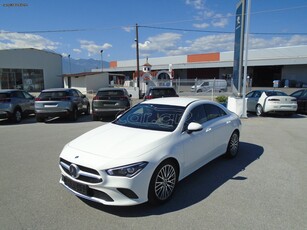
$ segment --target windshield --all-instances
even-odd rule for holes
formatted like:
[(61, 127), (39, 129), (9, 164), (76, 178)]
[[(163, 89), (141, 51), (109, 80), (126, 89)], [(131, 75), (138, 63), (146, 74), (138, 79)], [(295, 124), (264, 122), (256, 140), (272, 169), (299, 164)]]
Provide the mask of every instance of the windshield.
[(185, 107), (173, 106), (166, 105), (148, 104), (139, 104), (131, 109), (116, 120), (113, 123), (118, 125), (136, 128), (163, 131), (168, 131), (170, 132), (175, 130), (180, 120), (185, 109)]

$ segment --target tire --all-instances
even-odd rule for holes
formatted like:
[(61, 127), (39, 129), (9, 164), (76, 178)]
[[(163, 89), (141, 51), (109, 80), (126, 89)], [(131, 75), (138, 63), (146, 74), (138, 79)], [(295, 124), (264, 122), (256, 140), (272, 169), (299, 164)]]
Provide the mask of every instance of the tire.
[(238, 153), (239, 149), (239, 133), (236, 131), (235, 130), (232, 134), (228, 143), (226, 155), (227, 157), (232, 158), (236, 157)]
[(94, 121), (98, 121), (99, 119), (99, 117), (95, 115), (92, 115), (92, 120)]
[(44, 122), (45, 119), (42, 117), (36, 115), (36, 121), (39, 122)]
[(14, 110), (14, 112), (12, 117), (12, 121), (15, 123), (20, 123), (22, 119), (22, 113), (21, 109), (17, 108)]
[(87, 108), (85, 112), (85, 115), (89, 115), (90, 113), (90, 103), (89, 105), (88, 103)]
[(259, 104), (257, 104), (256, 109), (256, 115), (259, 116), (263, 116), (264, 115), (262, 106)]
[(154, 204), (152, 205), (161, 204), (167, 202), (172, 196), (175, 190), (178, 179), (178, 169), (175, 164), (171, 161), (164, 161), (158, 166), (154, 172), (150, 181), (149, 189), (148, 194), (148, 199), (149, 203)]
[(200, 89), (198, 89), (197, 92), (198, 93), (202, 92), (202, 90)]
[(78, 117), (78, 111), (75, 107), (71, 112), (69, 118), (71, 121), (76, 121)]

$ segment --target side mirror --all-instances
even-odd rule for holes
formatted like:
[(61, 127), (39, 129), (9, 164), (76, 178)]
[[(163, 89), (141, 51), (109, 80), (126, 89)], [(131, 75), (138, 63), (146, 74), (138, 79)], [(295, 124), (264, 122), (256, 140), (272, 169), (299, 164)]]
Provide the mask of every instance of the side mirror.
[(188, 126), (187, 129), (187, 133), (190, 134), (193, 132), (201, 131), (203, 128), (201, 124), (195, 122), (191, 122)]

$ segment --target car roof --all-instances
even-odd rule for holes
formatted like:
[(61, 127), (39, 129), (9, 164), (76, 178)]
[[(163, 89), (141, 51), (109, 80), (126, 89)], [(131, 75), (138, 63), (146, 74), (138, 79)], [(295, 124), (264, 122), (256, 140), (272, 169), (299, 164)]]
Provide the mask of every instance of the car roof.
[(170, 86), (150, 86), (149, 89), (171, 89), (169, 88), (174, 89), (174, 87)]
[(122, 91), (125, 89), (123, 88), (99, 88), (98, 91), (118, 91), (118, 90)]
[(165, 98), (161, 98), (153, 99), (146, 101), (142, 102), (142, 104), (157, 104), (166, 105), (177, 106), (181, 106), (185, 107), (191, 103), (197, 101), (201, 100), (200, 99), (194, 98), (176, 97), (167, 97)]
[(68, 91), (72, 89), (70, 88), (50, 88), (52, 89), (46, 89), (41, 91), (43, 92), (47, 92), (62, 91)]

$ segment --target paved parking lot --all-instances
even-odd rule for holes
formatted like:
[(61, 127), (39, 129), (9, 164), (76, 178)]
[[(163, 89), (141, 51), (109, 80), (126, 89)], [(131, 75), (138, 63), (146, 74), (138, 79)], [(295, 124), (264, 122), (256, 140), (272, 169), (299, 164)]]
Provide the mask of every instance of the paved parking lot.
[(5, 121), (0, 121), (0, 219), (1, 229), (131, 229), (292, 229), (307, 229), (307, 140), (307, 116), (297, 115), (291, 118), (281, 117), (268, 117), (260, 118), (253, 116), (243, 120), (240, 150), (238, 157), (232, 160), (228, 160), (222, 157), (210, 163), (178, 184), (178, 188), (172, 200), (163, 206), (152, 207), (147, 204), (133, 207), (108, 207), (91, 203), (77, 198), (64, 189), (59, 183), (60, 171), (58, 167), (58, 156), (64, 145), (74, 138), (91, 129), (104, 124), (104, 122), (92, 122), (90, 116), (83, 116), (75, 123), (57, 120), (45, 123), (36, 123), (33, 117), (25, 120), (20, 124), (11, 124)]

